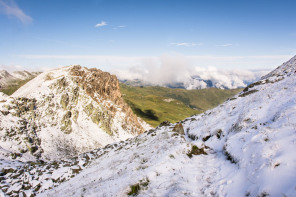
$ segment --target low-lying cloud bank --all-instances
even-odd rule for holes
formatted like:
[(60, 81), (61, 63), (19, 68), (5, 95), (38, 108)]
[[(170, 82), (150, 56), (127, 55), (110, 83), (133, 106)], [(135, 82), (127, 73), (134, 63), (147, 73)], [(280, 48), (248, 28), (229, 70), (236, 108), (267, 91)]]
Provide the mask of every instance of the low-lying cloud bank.
[(141, 84), (156, 85), (170, 87), (174, 87), (190, 89), (200, 89), (210, 87), (214, 87), (226, 89), (232, 89), (246, 86), (251, 83), (257, 80), (262, 76), (268, 73), (271, 70), (242, 70), (238, 69), (232, 70), (228, 70), (218, 69), (214, 67), (210, 67), (204, 68), (205, 67), (194, 66), (190, 60), (181, 56), (171, 56), (165, 55), (158, 58), (151, 58), (143, 59), (141, 66), (136, 66), (125, 69), (121, 69), (113, 70), (112, 73), (117, 75), (120, 81), (128, 81), (132, 84), (133, 81), (141, 81)]

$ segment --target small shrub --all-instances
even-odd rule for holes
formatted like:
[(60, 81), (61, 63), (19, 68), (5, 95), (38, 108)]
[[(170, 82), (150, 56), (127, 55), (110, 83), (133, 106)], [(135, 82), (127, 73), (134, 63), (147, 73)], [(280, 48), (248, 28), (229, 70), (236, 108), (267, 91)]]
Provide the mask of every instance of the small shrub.
[(221, 138), (222, 130), (223, 129), (219, 129), (217, 132), (216, 136), (219, 140)]
[(179, 133), (173, 133), (171, 136), (171, 137), (178, 136), (179, 136)]
[(198, 140), (198, 137), (192, 134), (188, 134), (188, 138), (189, 138), (193, 140)]
[(145, 188), (149, 185), (149, 181), (150, 182), (148, 178), (147, 177), (144, 179), (140, 180), (140, 186)]
[(147, 163), (148, 161), (148, 160), (144, 158), (142, 159), (141, 160), (141, 164)]
[(248, 91), (238, 96), (240, 97), (244, 97), (256, 92), (258, 92), (258, 90), (252, 90)]
[(263, 139), (265, 140), (263, 141), (268, 142), (269, 140), (269, 138), (267, 137)]
[(266, 192), (262, 192), (261, 194), (257, 195), (257, 197), (264, 197), (271, 196)]
[(155, 133), (155, 129), (149, 129), (151, 130), (147, 131), (147, 135)]
[(244, 89), (243, 92), (247, 92), (249, 89), (262, 84), (264, 82), (262, 81), (258, 81), (256, 82), (252, 84), (251, 84)]
[(148, 178), (147, 177), (143, 179), (138, 183), (130, 186), (130, 192), (127, 194), (130, 196), (137, 196), (140, 190), (143, 189), (145, 190), (149, 184), (149, 182), (150, 182)]
[(160, 123), (158, 127), (169, 126), (172, 124), (170, 122), (166, 120), (167, 121), (162, 121), (164, 122)]
[(209, 136), (211, 135), (207, 136), (202, 139), (204, 142), (208, 140), (211, 136)]
[(137, 196), (139, 192), (140, 188), (140, 184), (138, 183), (134, 185), (131, 185), (130, 188), (131, 189), (129, 193), (127, 194), (130, 196)]
[(207, 154), (204, 150), (204, 148), (199, 149), (201, 148), (199, 148), (195, 145), (193, 145), (191, 151), (187, 153), (187, 156), (190, 158), (192, 158), (193, 155), (201, 155), (202, 154), (207, 155)]

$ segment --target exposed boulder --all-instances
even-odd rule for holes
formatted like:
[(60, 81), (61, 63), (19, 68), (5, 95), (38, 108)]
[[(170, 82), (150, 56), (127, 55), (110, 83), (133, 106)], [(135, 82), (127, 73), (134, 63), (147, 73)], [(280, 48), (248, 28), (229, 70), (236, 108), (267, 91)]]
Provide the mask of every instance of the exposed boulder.
[(173, 129), (173, 132), (176, 132), (182, 135), (186, 134), (184, 133), (184, 129), (181, 123), (177, 123)]

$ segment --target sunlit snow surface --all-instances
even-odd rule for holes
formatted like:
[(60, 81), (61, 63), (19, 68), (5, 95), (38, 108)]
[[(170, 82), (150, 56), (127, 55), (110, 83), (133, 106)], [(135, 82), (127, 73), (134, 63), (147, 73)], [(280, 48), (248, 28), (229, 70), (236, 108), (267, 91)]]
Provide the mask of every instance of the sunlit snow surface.
[[(172, 127), (161, 127), (149, 134), (144, 134), (132, 140), (124, 142), (128, 144), (119, 150), (115, 149), (92, 163), (76, 177), (45, 193), (40, 196), (126, 196), (130, 190), (130, 186), (139, 183), (144, 180), (149, 179), (149, 184), (145, 187), (141, 187), (138, 196), (263, 196), (267, 195), (274, 196), (296, 196), (296, 86), (295, 63), (290, 65), (289, 72), (277, 72), (275, 76), (270, 76), (221, 105), (203, 114), (191, 117), (183, 121), (184, 130), (186, 134), (185, 140), (178, 135), (172, 137)], [(201, 147), (208, 146), (207, 155), (195, 155), (190, 159), (186, 154), (191, 148), (191, 143)], [(285, 64), (295, 62), (295, 58)]]

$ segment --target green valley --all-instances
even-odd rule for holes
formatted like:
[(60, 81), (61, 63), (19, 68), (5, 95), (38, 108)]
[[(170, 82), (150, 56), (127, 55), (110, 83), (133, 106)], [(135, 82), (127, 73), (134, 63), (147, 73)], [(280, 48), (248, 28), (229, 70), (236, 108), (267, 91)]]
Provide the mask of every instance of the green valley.
[(130, 106), (136, 115), (140, 117), (144, 120), (149, 124), (155, 127), (165, 120), (167, 120), (174, 123), (192, 115), (197, 114), (212, 108), (220, 104), (226, 100), (226, 99), (230, 98), (242, 90), (242, 89), (223, 90), (223, 89), (212, 88), (196, 90), (175, 89), (156, 86), (138, 87), (140, 86), (129, 86), (124, 84), (120, 84), (120, 89), (124, 99)]

